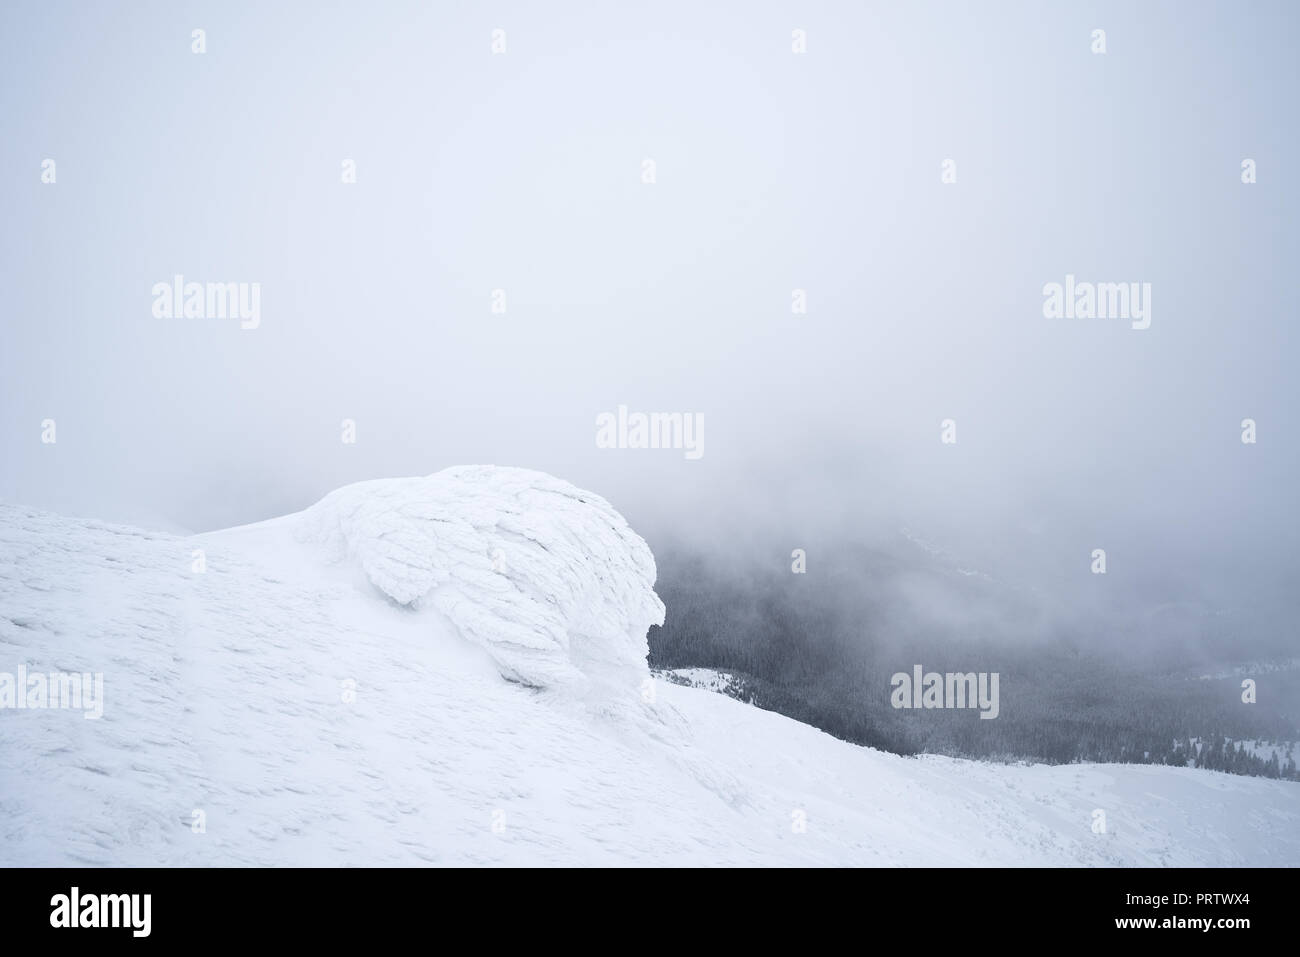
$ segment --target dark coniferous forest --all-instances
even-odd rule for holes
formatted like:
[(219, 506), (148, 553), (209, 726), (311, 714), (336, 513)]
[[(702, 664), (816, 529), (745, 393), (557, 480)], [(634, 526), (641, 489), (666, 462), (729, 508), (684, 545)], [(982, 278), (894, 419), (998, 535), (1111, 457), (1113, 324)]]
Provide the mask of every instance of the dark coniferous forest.
[[(1084, 626), (1057, 633), (1010, 595), (984, 584), (985, 595), (971, 601), (987, 611), (989, 590), (1000, 608), (969, 629), (936, 626), (893, 600), (889, 592), (904, 571), (894, 556), (840, 556), (833, 575), (796, 575), (781, 561), (741, 575), (703, 554), (679, 548), (661, 557), (658, 590), (668, 607), (665, 625), (650, 632), (650, 663), (655, 669), (709, 668), (732, 675), (726, 692), (758, 706), (809, 723), (841, 739), (901, 754), (931, 753), (1000, 761), (1145, 763), (1190, 766), (1233, 773), (1299, 780), (1296, 751), (1300, 671), (1291, 665), (1221, 671), (1225, 661), (1212, 642), (1200, 642), (1194, 654), (1163, 637), (1163, 653), (1143, 655), (1140, 641), (1128, 639), (1129, 653), (1119, 652), (1114, 642), (1090, 642)], [(896, 710), (890, 703), (890, 677), (918, 664), (927, 671), (998, 672), (1000, 679), (1000, 713), (995, 720), (981, 720), (977, 710)], [(963, 581), (951, 592), (936, 590), (928, 600), (964, 607)], [(1243, 703), (1241, 681), (1250, 676), (1257, 682), (1258, 702)], [(927, 568), (926, 573), (942, 579), (948, 570)]]

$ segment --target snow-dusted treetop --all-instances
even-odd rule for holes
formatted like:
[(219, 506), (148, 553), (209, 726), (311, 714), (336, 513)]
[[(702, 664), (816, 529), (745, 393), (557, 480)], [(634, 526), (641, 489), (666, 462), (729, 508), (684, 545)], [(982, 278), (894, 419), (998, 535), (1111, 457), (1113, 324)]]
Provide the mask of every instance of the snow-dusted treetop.
[(505, 677), (533, 686), (583, 688), (592, 684), (627, 683), (647, 673), (647, 628), (664, 621), (664, 606), (653, 590), (657, 570), (649, 547), (603, 498), (546, 474), (525, 469), (487, 466), (453, 467), (426, 477), (366, 481), (338, 489), (301, 514), (295, 533), (299, 540), (319, 544), (330, 561), (356, 560), (372, 584), (399, 605), (437, 608), (464, 637), (488, 649)]

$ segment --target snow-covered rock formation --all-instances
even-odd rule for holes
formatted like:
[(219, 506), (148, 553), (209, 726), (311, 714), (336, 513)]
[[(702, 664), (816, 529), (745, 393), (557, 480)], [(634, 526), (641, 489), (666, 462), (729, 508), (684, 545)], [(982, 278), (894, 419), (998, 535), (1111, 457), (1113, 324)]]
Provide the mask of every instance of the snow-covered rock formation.
[(302, 514), (296, 533), (299, 540), (319, 545), (330, 562), (355, 561), (378, 590), (400, 605), (437, 608), (463, 637), (488, 649), (505, 677), (535, 687), (579, 689), (612, 684), (635, 687), (648, 673), (646, 633), (651, 624), (663, 624), (664, 606), (652, 590), (657, 571), (648, 546), (604, 499), (546, 474), (523, 469), (475, 466), (451, 468), (427, 477), (369, 481), (341, 488)]

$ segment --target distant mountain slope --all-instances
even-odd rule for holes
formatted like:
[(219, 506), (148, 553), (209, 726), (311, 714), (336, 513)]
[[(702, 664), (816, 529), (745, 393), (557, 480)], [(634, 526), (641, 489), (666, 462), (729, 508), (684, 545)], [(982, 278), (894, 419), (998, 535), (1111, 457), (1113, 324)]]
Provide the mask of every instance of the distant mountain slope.
[[(1300, 865), (1300, 786), (1179, 768), (1124, 766), (997, 766), (944, 758), (907, 759), (856, 746), (719, 694), (652, 679), (644, 664), (610, 649), (620, 668), (596, 697), (566, 681), (542, 688), (506, 679), (490, 637), (471, 635), (435, 601), (398, 605), (348, 547), (329, 555), (311, 534), (319, 511), (195, 538), (176, 538), (3, 505), (0, 509), (0, 673), (103, 672), (103, 717), (90, 721), (72, 709), (0, 709), (0, 865), (518, 864)], [(597, 603), (614, 569), (646, 569), (612, 509), (602, 554), (585, 553), (586, 572), (536, 536), (557, 563), (526, 578), (573, 584), (589, 604), (561, 608), (590, 644), (576, 662), (603, 660), (600, 642), (634, 641)], [(491, 470), (463, 473), (482, 509), (521, 509), (515, 477)], [(425, 511), (420, 521), (457, 523), (470, 554), (480, 530), (444, 498), (445, 517)], [(413, 563), (437, 577), (458, 573), (424, 551), (407, 536)], [(521, 525), (566, 534), (543, 515), (517, 515)], [(655, 611), (644, 595), (625, 605), (631, 617)], [(591, 573), (595, 591), (582, 591), (581, 576)]]

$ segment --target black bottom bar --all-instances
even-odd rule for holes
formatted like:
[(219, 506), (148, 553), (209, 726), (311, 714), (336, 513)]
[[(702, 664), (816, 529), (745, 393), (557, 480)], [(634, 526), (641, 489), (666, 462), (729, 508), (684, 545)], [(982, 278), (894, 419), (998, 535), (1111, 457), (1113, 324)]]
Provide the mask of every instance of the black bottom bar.
[(13, 869), (0, 871), (4, 887), (0, 914), (6, 942), (75, 943), (279, 943), (336, 947), (352, 942), (370, 944), (446, 929), (448, 943), (486, 933), (485, 943), (500, 944), (503, 934), (539, 942), (595, 941), (605, 934), (671, 936), (698, 929), (734, 942), (734, 930), (748, 938), (776, 920), (818, 935), (850, 918), (860, 939), (881, 941), (876, 931), (904, 928), (920, 931), (926, 945), (947, 941), (988, 942), (1040, 931), (1066, 939), (1202, 940), (1225, 944), (1293, 936), (1294, 914), (1290, 907), (1294, 873), (1282, 870), (1053, 870), (1049, 869), (850, 871), (633, 872), (551, 871), (325, 870)]

